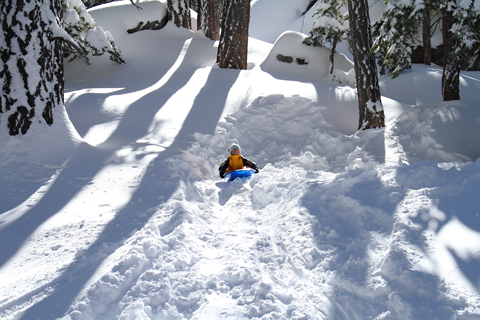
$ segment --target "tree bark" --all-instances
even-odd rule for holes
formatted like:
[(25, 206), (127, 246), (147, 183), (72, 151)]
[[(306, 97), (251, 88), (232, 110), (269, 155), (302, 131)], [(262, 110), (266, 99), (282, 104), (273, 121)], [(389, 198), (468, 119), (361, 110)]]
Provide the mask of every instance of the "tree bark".
[(384, 114), (380, 91), (376, 64), (374, 56), (369, 53), (372, 47), (372, 40), (370, 22), (368, 7), (368, 0), (348, 0), (349, 19), (352, 41), (352, 48), (354, 60), (356, 83), (359, 105), (359, 129), (379, 128), (385, 126), (384, 119)]
[(334, 66), (334, 61), (336, 50), (337, 45), (338, 41), (338, 37), (336, 36), (335, 36), (332, 43), (332, 47), (330, 53), (330, 74), (333, 74)]
[(453, 12), (442, 8), (442, 13), (443, 17), (442, 21), (443, 37), (443, 43), (445, 64), (444, 66), (442, 80), (442, 95), (444, 101), (460, 100), (459, 80), (460, 76), (460, 63), (458, 55), (454, 53), (458, 44), (454, 36), (451, 31), (454, 21)]
[(221, 31), (220, 41), (217, 54), (217, 62), (220, 68), (241, 69), (247, 69), (248, 39), (250, 15), (250, 0), (225, 0), (224, 2), (222, 26)]
[(202, 29), (206, 37), (212, 40), (220, 40), (220, 4), (218, 0), (202, 0), (198, 2), (199, 6), (199, 12), (197, 24), (198, 25), (198, 29)]
[[(53, 124), (53, 108), (63, 107), (64, 81), (62, 41), (56, 38), (52, 28), (62, 16), (62, 2), (53, 0), (35, 0), (30, 2), (13, 0), (3, 0), (0, 4), (1, 24), (1, 32), (5, 37), (0, 43), (0, 54), (2, 62), (0, 69), (0, 82), (2, 89), (0, 96), (0, 116), (7, 119), (7, 124), (10, 135), (26, 134), (33, 122), (45, 123), (49, 125)], [(4, 121), (0, 121), (3, 125)]]
[(191, 18), (189, 4), (187, 0), (168, 0), (167, 3), (168, 10), (169, 20), (173, 21), (177, 27), (181, 27), (191, 29)]
[(431, 13), (429, 8), (425, 8), (423, 14), (423, 36), (424, 58), (424, 64), (427, 65), (431, 65), (431, 18), (430, 13)]
[(198, 8), (197, 13), (197, 30), (201, 30), (202, 28), (202, 16), (204, 13), (204, 11), (202, 7), (202, 3), (207, 0), (198, 0), (197, 3)]

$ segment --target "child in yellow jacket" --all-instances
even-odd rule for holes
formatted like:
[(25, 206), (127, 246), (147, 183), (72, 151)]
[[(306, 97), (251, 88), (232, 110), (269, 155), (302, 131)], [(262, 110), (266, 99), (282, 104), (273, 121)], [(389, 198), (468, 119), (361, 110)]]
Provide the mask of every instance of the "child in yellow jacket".
[(221, 178), (224, 178), (225, 174), (232, 171), (242, 169), (245, 167), (249, 167), (253, 169), (258, 173), (259, 171), (257, 166), (254, 162), (249, 160), (245, 158), (241, 155), (240, 146), (236, 144), (232, 144), (227, 150), (229, 154), (228, 159), (223, 162), (219, 168), (219, 173)]

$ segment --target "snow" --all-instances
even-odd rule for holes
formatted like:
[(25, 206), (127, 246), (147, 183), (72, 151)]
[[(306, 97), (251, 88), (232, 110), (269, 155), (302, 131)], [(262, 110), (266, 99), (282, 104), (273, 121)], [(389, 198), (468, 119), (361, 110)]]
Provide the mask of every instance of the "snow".
[(85, 36), (85, 39), (91, 46), (100, 50), (105, 47), (106, 48), (111, 50), (112, 46), (107, 38), (107, 36), (104, 30), (100, 27), (95, 27), (95, 29), (92, 29), (88, 30)]
[[(307, 36), (298, 32), (290, 31), (286, 31), (279, 36), (265, 60), (261, 65), (262, 70), (277, 77), (285, 77), (290, 80), (297, 79), (304, 81), (319, 82), (329, 75), (330, 69), (329, 64), (325, 64), (325, 60), (329, 61), (330, 51), (327, 47), (317, 47), (304, 45), (302, 42)], [(336, 53), (334, 62), (336, 73), (345, 75), (340, 81), (354, 83), (354, 72), (350, 72), (353, 68), (353, 63), (344, 55), (340, 53)], [(287, 62), (280, 62), (277, 57), (278, 54), (294, 58), (289, 67)], [(302, 59), (303, 62), (299, 63), (297, 59)]]
[(73, 25), (80, 21), (80, 18), (77, 13), (75, 9), (67, 9), (65, 13), (64, 12), (63, 22), (68, 25)]
[[(298, 6), (297, 16), (288, 21), (297, 21), (306, 1), (258, 0), (253, 2), (248, 70), (226, 70), (215, 67), (217, 43), (197, 33), (169, 25), (161, 30), (128, 34), (126, 30), (156, 15), (163, 18), (165, 1), (137, 2), (144, 10), (136, 10), (129, 1), (112, 3), (88, 11), (102, 29), (110, 31), (120, 48), (127, 65), (117, 65), (104, 56), (92, 58), (90, 66), (81, 60), (66, 64), (65, 110), (56, 110), (52, 127), (33, 126), (27, 136), (9, 137), (5, 125), (0, 126), (0, 319), (365, 319), (480, 319), (479, 273), (480, 225), (478, 198), (480, 183), (480, 72), (461, 72), (460, 102), (441, 102), (441, 67), (415, 65), (392, 81), (388, 75), (379, 77), (387, 128), (357, 132), (358, 108), (354, 84), (328, 78), (329, 52), (301, 45), (302, 34), (281, 25), (258, 19), (261, 9), (278, 12), (280, 7)], [(218, 177), (218, 165), (227, 157), (225, 151), (233, 142), (241, 144), (243, 155), (259, 164), (260, 172), (246, 182), (225, 182)], [(276, 57), (279, 53), (308, 59), (309, 66), (279, 62)], [(337, 72), (350, 73), (347, 51)]]
[(303, 17), (301, 15), (307, 7), (309, 0), (303, 0), (281, 1), (280, 3), (276, 0), (253, 0), (251, 3), (251, 18), (249, 34), (253, 38), (272, 43), (286, 30), (290, 30), (307, 34), (312, 28), (316, 18), (313, 16), (316, 10), (316, 6), (313, 6)]

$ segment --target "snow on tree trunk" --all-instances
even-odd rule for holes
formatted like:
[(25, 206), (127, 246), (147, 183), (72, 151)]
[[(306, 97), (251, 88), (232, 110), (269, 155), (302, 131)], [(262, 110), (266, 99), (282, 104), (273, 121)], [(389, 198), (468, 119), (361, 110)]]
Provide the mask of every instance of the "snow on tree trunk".
[(250, 0), (224, 0), (223, 16), (220, 40), (217, 55), (217, 61), (220, 68), (241, 69), (247, 69), (248, 38), (250, 14)]
[(62, 50), (61, 40), (56, 39), (55, 30), (59, 30), (58, 21), (62, 14), (62, 1), (46, 0), (19, 1), (15, 0), (2, 0), (0, 5), (2, 38), (0, 42), (0, 50), (2, 65), (0, 71), (2, 90), (0, 96), (0, 125), (7, 125), (10, 135), (26, 134), (33, 122), (45, 123), (49, 125), (53, 124), (53, 108), (63, 108), (64, 78)]
[(359, 129), (364, 129), (384, 127), (384, 113), (378, 81), (378, 77), (376, 63), (374, 57), (370, 53), (372, 45), (372, 40), (367, 0), (348, 0), (349, 19), (352, 41), (352, 48), (354, 60), (359, 107)]
[(220, 40), (220, 4), (218, 0), (202, 0), (198, 2), (199, 7), (198, 24), (197, 28), (202, 29), (206, 37), (212, 40)]
[(168, 8), (169, 16), (169, 20), (173, 21), (177, 27), (181, 27), (191, 29), (191, 21), (190, 10), (188, 0), (168, 0), (167, 4)]
[(445, 9), (442, 10), (443, 19), (442, 21), (444, 52), (445, 63), (443, 71), (442, 82), (442, 93), (444, 101), (460, 100), (459, 84), (460, 70), (460, 63), (459, 58), (455, 51), (458, 44), (451, 30), (454, 23), (453, 11)]

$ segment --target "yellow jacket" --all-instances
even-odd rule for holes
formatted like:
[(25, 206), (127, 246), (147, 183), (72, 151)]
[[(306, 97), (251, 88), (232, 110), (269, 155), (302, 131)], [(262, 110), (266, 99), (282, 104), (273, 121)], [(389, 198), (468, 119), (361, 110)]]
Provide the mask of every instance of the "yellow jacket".
[(229, 155), (227, 160), (226, 160), (220, 165), (219, 170), (220, 175), (223, 179), (223, 175), (229, 172), (237, 170), (242, 169), (246, 166), (258, 171), (257, 165), (254, 162), (247, 159), (240, 155)]
[(243, 169), (244, 167), (243, 159), (241, 155), (228, 155), (229, 165), (225, 172), (226, 173), (236, 170)]

